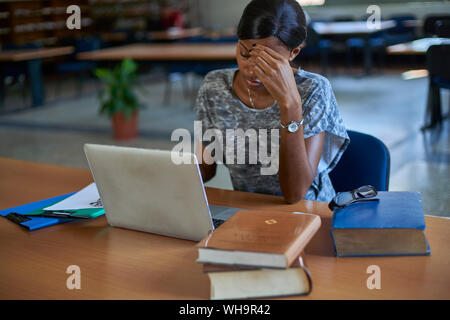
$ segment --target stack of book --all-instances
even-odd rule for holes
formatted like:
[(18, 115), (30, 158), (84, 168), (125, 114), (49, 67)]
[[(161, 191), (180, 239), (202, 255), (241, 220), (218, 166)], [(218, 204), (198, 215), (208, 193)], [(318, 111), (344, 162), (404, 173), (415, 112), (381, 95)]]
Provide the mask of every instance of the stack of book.
[(208, 275), (211, 285), (211, 299), (231, 299), (307, 295), (312, 291), (312, 280), (302, 255), (303, 250), (320, 227), (321, 221), (319, 216), (312, 214), (297, 212), (273, 211), (238, 211), (232, 217), (211, 233), (197, 245), (199, 254), (197, 262), (203, 264), (203, 271)]

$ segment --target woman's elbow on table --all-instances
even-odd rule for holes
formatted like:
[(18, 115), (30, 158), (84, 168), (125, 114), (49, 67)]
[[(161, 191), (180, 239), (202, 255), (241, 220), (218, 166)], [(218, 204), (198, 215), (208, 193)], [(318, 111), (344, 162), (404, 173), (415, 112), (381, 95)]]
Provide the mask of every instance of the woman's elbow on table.
[(302, 188), (295, 192), (287, 192), (283, 193), (283, 195), (284, 199), (287, 204), (293, 204), (297, 203), (304, 198), (308, 190), (308, 188)]

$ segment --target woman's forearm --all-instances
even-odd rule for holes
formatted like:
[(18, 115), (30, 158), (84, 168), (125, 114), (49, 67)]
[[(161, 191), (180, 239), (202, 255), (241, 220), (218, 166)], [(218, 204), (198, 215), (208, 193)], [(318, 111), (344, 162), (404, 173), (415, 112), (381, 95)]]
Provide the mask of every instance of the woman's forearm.
[(214, 163), (210, 165), (204, 164), (206, 163), (202, 163), (200, 164), (199, 165), (201, 174), (203, 182), (207, 182), (208, 181), (214, 177), (216, 173), (216, 163)]
[[(291, 134), (287, 129), (281, 128), (279, 158), (279, 181), (282, 192), (287, 203), (295, 203), (299, 201), (303, 198), (314, 180), (316, 168), (312, 168), (308, 155), (302, 125), (297, 131)], [(302, 111), (301, 104), (292, 106), (280, 106), (281, 112), (280, 120), (285, 125), (291, 121), (301, 121), (302, 117)]]

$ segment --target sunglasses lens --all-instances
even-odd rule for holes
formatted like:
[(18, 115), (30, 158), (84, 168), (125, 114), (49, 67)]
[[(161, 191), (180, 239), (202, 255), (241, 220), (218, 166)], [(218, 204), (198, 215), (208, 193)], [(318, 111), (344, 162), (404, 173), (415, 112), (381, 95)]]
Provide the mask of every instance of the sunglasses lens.
[(359, 196), (364, 198), (376, 196), (377, 194), (377, 192), (375, 188), (371, 186), (365, 186), (358, 188), (356, 191)]
[(336, 194), (336, 195), (329, 204), (329, 208), (333, 211), (335, 207), (344, 207), (353, 203), (362, 201), (366, 201), (371, 200), (366, 198), (374, 198), (377, 194), (377, 190), (372, 186), (366, 185), (352, 191), (344, 192), (340, 192)]
[(350, 203), (353, 199), (352, 194), (349, 192), (341, 192), (337, 194), (334, 199), (335, 203), (339, 206), (344, 206)]

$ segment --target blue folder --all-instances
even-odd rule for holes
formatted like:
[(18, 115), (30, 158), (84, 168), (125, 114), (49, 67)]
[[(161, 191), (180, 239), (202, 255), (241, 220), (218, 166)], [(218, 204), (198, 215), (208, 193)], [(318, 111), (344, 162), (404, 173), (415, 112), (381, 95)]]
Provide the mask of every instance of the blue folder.
[(63, 218), (36, 217), (34, 216), (22, 216), (22, 215), (37, 209), (49, 206), (58, 202), (70, 196), (76, 192), (71, 193), (31, 203), (7, 209), (0, 211), (0, 215), (6, 218), (11, 221), (16, 223), (25, 228), (31, 231), (58, 224), (73, 221), (73, 219)]

